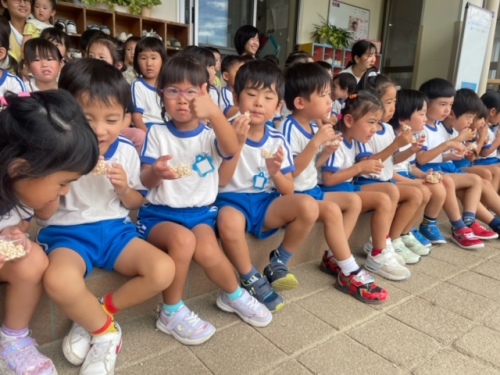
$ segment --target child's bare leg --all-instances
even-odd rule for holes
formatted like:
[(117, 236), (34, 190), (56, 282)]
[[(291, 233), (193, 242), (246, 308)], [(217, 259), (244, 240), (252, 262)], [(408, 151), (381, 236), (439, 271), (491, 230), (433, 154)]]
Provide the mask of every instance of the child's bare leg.
[(163, 300), (165, 304), (173, 305), (182, 300), (190, 265), (195, 251), (196, 241), (194, 234), (186, 228), (178, 224), (170, 222), (163, 222), (153, 227), (148, 236), (147, 240), (156, 247), (168, 253), (175, 263), (175, 274), (172, 282), (168, 288), (162, 292)]
[(472, 174), (453, 174), (447, 174), (453, 181), (457, 190), (464, 190), (462, 199), (462, 203), (464, 212), (470, 212), (475, 213), (477, 210), (477, 206), (480, 200), (482, 191), (482, 181), (480, 177), (476, 175)]
[(482, 187), (481, 202), (486, 207), (497, 215), (500, 215), (500, 197), (497, 192), (494, 188), (490, 181), (483, 179), (482, 181), (483, 185)]
[(345, 192), (327, 192), (324, 196), (324, 200), (333, 202), (337, 204), (342, 211), (345, 235), (349, 239), (356, 225), (358, 219), (361, 212), (362, 203), (360, 198), (357, 194), (353, 193)]
[(318, 221), (323, 222), (324, 224), (324, 232), (326, 241), (336, 260), (342, 261), (352, 257), (347, 238), (344, 232), (339, 228), (342, 223), (342, 213), (338, 205), (330, 201), (318, 201), (319, 209), (319, 214)]
[(31, 253), (25, 258), (15, 262), (7, 262), (0, 271), (0, 280), (7, 283), (4, 299), (4, 309), (5, 313), (3, 323), (8, 328), (14, 330), (20, 330), (28, 327), (43, 294), (43, 286), (42, 281), (44, 273), (48, 266), (48, 258), (40, 247), (35, 243), (31, 242)]
[(194, 254), (194, 259), (204, 270), (208, 278), (225, 292), (228, 293), (233, 293), (239, 288), (238, 283), (231, 264), (219, 247), (214, 231), (207, 225), (199, 225), (192, 229), (196, 239), (196, 248)]
[(495, 217), (481, 202), (478, 206), (478, 209), (476, 213), (476, 217), (483, 222), (488, 224), (492, 222), (492, 219), (493, 221)]
[(492, 165), (488, 166), (485, 166), (485, 168), (489, 169), (492, 174), (492, 184), (495, 190), (495, 191), (499, 192), (500, 190), (500, 166), (498, 165)]
[(46, 291), (50, 298), (54, 301), (64, 314), (90, 332), (95, 332), (105, 326), (108, 320), (108, 316), (95, 296), (87, 289), (84, 278), (86, 267), (84, 260), (80, 255), (70, 249), (64, 248), (53, 250), (49, 255), (49, 267), (45, 273), (43, 283)]
[(457, 188), (453, 179), (448, 176), (450, 175), (445, 175), (442, 180), (443, 185), (445, 188), (446, 193), (446, 197), (445, 201), (443, 205), (443, 209), (449, 220), (452, 221), (460, 220), (461, 218), (460, 208), (457, 201), (458, 193)]
[(392, 206), (392, 201), (388, 195), (380, 192), (363, 191), (357, 193), (360, 197), (362, 201), (362, 212), (366, 212), (374, 209), (370, 223), (373, 246), (376, 249), (384, 249), (386, 246), (386, 238), (389, 232), (390, 225), (394, 215), (394, 209)]
[[(422, 218), (425, 213), (434, 212), (433, 206), (437, 203), (432, 201), (433, 195), (429, 187), (419, 182), (414, 183), (398, 183), (398, 186), (403, 186), (405, 185), (419, 190), (422, 195), (422, 202), (416, 211), (415, 214), (410, 222), (407, 227), (405, 227), (402, 233), (408, 233), (413, 226), (417, 225), (421, 222)], [(444, 202), (444, 187), (442, 197), (438, 196), (438, 198)], [(439, 207), (440, 211), (442, 207), (442, 201)], [(430, 204), (433, 208), (427, 208)], [(439, 192), (439, 189), (433, 189), (435, 190)], [(439, 214), (439, 211), (436, 212)]]
[(473, 167), (462, 168), (468, 173), (472, 173), (490, 182), (491, 183), (493, 179), (493, 177), (492, 173), (489, 169), (482, 167), (477, 166), (473, 166)]

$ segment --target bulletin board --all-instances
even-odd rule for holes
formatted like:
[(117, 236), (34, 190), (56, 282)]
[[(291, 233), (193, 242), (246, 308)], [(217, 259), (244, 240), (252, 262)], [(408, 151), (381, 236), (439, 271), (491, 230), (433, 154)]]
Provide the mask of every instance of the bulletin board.
[(364, 39), (368, 39), (369, 29), (370, 10), (361, 8), (347, 4), (334, 0), (330, 0), (329, 3), (328, 20), (330, 24), (352, 32), (353, 41)]

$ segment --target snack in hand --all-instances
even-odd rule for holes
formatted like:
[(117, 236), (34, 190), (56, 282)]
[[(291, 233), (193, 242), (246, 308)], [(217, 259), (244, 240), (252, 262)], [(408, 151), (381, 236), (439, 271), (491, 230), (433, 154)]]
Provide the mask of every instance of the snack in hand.
[(403, 132), (410, 131), (413, 129), (408, 125), (403, 125), (402, 128), (402, 130)]
[(266, 159), (270, 159), (274, 158), (276, 151), (272, 149), (261, 149), (261, 154), (262, 158)]
[(21, 243), (26, 239), (22, 238), (13, 239), (11, 236), (0, 236), (0, 255), (4, 256), (6, 261), (10, 261), (22, 258), (27, 254), (25, 248)]
[(249, 120), (250, 118), (250, 113), (251, 112), (247, 111), (242, 115), (246, 116)]
[(99, 160), (99, 161), (93, 171), (92, 174), (96, 176), (100, 176), (105, 175), (107, 174), (107, 170), (108, 164), (103, 160)]
[(429, 172), (426, 176), (426, 182), (433, 184), (436, 184), (440, 182), (442, 178), (442, 177), (441, 173), (437, 172)]
[(176, 174), (178, 178), (186, 177), (192, 175), (193, 169), (192, 171), (192, 166), (187, 164), (177, 164), (179, 165), (171, 166), (171, 168)]
[(473, 151), (477, 150), (477, 144), (475, 143), (469, 143), (467, 146), (468, 150)]

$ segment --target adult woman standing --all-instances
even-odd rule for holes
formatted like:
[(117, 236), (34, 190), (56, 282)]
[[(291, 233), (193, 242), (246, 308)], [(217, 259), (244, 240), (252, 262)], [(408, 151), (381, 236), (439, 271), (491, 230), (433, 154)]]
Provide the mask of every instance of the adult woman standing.
[(242, 25), (236, 32), (234, 38), (234, 46), (238, 54), (242, 56), (248, 55), (255, 58), (255, 56), (259, 48), (260, 44), (259, 37), (259, 33), (258, 29), (251, 25)]
[(356, 79), (358, 83), (366, 70), (375, 66), (376, 58), (376, 46), (372, 43), (366, 40), (360, 40), (353, 45), (351, 52), (351, 60), (348, 64), (346, 68), (340, 73), (351, 73)]
[(13, 57), (18, 62), (21, 60), (22, 50), (21, 50), (24, 28), (26, 24), (26, 20), (31, 12), (31, 0), (2, 0), (1, 3), (4, 8), (8, 11), (8, 19), (11, 27), (9, 55)]

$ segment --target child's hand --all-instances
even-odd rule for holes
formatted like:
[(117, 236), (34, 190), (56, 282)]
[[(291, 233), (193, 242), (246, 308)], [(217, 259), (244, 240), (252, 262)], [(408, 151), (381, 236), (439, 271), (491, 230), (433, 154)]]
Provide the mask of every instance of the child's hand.
[(242, 148), (246, 141), (250, 127), (250, 119), (248, 116), (244, 115), (240, 115), (234, 120), (233, 124), (233, 128), (237, 136), (238, 142), (240, 146), (240, 148)]
[(201, 87), (201, 94), (193, 99), (189, 105), (191, 112), (192, 116), (199, 119), (210, 119), (216, 111), (221, 111), (215, 104), (208, 93), (207, 83), (204, 83)]
[(426, 135), (425, 134), (421, 134), (416, 143), (412, 143), (411, 150), (415, 153), (421, 150), (424, 145), (426, 139)]
[(404, 147), (405, 146), (411, 143), (413, 138), (413, 134), (411, 128), (408, 128), (408, 129), (400, 131), (394, 141), (398, 146), (398, 148)]
[(115, 192), (119, 195), (126, 193), (129, 189), (128, 180), (127, 174), (123, 168), (123, 166), (117, 163), (113, 163), (108, 169), (108, 177), (110, 181), (114, 188)]
[(274, 176), (275, 175), (281, 170), (281, 166), (283, 162), (284, 158), (284, 152), (282, 147), (280, 146), (277, 152), (275, 153), (273, 158), (270, 158), (265, 160), (267, 169), (270, 176)]
[[(3, 229), (0, 233), (1, 236), (8, 235), (17, 240), (18, 239), (22, 238), (23, 239), (22, 244), (27, 255), (31, 252), (32, 248), (31, 242), (29, 239), (27, 234), (22, 231), (15, 225), (14, 226), (10, 226)], [(5, 263), (6, 259), (3, 255), (0, 255), (0, 269), (2, 268)]]
[(455, 140), (459, 142), (468, 141), (474, 139), (476, 135), (476, 130), (473, 130), (469, 128), (464, 128), (466, 129), (463, 129), (455, 139)]
[(163, 179), (171, 180), (173, 179), (177, 179), (178, 177), (177, 173), (172, 169), (168, 163), (168, 161), (172, 159), (173, 157), (169, 155), (167, 155), (159, 157), (153, 165), (153, 170), (155, 174), (159, 177)]
[(371, 159), (372, 160), (364, 160), (358, 163), (361, 169), (361, 174), (374, 174), (379, 175), (384, 167), (383, 163), (379, 160), (375, 160)]
[(336, 138), (335, 133), (331, 124), (327, 123), (323, 124), (321, 121), (320, 123), (318, 132), (314, 135), (313, 139), (317, 144), (318, 148), (328, 142), (332, 141)]

